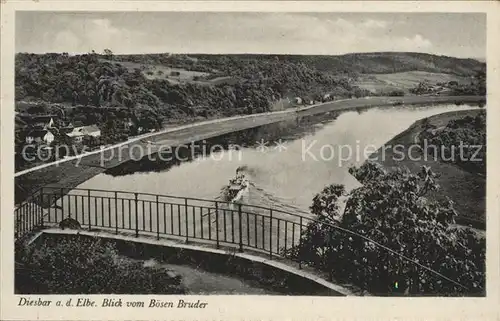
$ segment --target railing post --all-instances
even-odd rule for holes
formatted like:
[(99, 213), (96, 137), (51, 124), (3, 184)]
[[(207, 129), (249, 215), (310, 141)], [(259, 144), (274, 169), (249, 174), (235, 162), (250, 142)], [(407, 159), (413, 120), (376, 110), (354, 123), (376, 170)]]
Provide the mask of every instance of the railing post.
[(298, 245), (299, 250), (298, 255), (299, 265), (299, 269), (302, 269), (301, 258), (301, 254), (302, 237), (302, 229), (303, 219), (304, 218), (300, 217), (300, 222), (299, 239), (299, 247)]
[(273, 212), (271, 208), (270, 210), (270, 223), (269, 238), (270, 250), (269, 248), (270, 259), (272, 259), (272, 224)]
[(411, 270), (412, 270), (410, 294), (415, 295), (419, 293), (419, 288), (420, 284), (419, 277), (418, 268), (417, 266), (413, 266)]
[[(95, 196), (94, 199), (94, 215), (95, 219), (96, 223), (95, 221), (95, 225), (96, 227), (100, 226), (98, 224), (98, 219), (97, 202), (97, 196)], [(102, 196), (101, 198), (101, 204), (102, 202)], [(103, 214), (102, 212), (101, 215)]]
[(188, 202), (187, 198), (183, 199), (185, 200), (185, 224), (186, 234), (186, 238), (185, 243), (188, 243), (189, 234), (188, 231)]
[(24, 207), (25, 206), (21, 205), (18, 210), (18, 216), (19, 218), (18, 223), (19, 228), (18, 229), (18, 233), (19, 235), (23, 235), (24, 233)]
[(32, 210), (32, 204), (31, 202), (27, 204), (28, 222), (28, 228), (27, 232), (31, 232), (34, 228)]
[(15, 222), (16, 228), (15, 226), (15, 231), (14, 236), (15, 234), (15, 239), (17, 239), (19, 235), (19, 221), (20, 223), (19, 216), (19, 211), (17, 208), (15, 211)]
[[(137, 238), (139, 234), (138, 221), (139, 223), (138, 212), (138, 192), (134, 193), (135, 197), (135, 234)], [(144, 216), (144, 213), (143, 214)]]
[(243, 252), (243, 238), (242, 221), (242, 205), (240, 202), (238, 205), (239, 229), (239, 252)]
[(91, 209), (91, 203), (90, 205), (91, 201), (90, 202), (91, 198), (91, 192), (89, 188), (88, 193), (88, 216), (89, 232), (91, 229), (91, 212), (90, 207)]
[(159, 220), (159, 197), (160, 196), (156, 195), (156, 209), (157, 225), (157, 239), (158, 241), (160, 237)]
[(62, 218), (64, 221), (65, 216), (64, 203), (64, 189), (62, 188), (60, 189), (61, 201), (61, 206)]
[(218, 203), (219, 202), (215, 201), (215, 205), (216, 221), (216, 247), (218, 248), (220, 247), (219, 240), (219, 220), (218, 207)]
[(43, 190), (43, 186), (40, 190), (41, 199), (40, 202), (40, 208), (41, 220), (40, 225), (43, 229), (44, 225), (44, 221), (43, 208), (44, 203)]
[(52, 190), (50, 194), (50, 202), (51, 208), (53, 208), (55, 218), (54, 222), (57, 223), (58, 223), (58, 211), (55, 205), (56, 201), (56, 194), (55, 190)]
[(115, 226), (116, 224), (115, 229), (115, 233), (118, 234), (118, 212), (117, 197), (117, 193), (115, 190)]

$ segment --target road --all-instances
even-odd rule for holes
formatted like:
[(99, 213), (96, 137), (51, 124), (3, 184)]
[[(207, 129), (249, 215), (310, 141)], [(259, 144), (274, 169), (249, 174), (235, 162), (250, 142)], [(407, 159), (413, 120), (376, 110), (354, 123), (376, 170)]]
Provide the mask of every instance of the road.
[(158, 152), (158, 145), (176, 146), (206, 139), (237, 131), (261, 126), (299, 117), (332, 111), (395, 105), (400, 104), (436, 104), (461, 102), (466, 103), (477, 103), (486, 99), (482, 96), (409, 96), (405, 97), (372, 97), (341, 100), (279, 111), (250, 115), (238, 116), (201, 122), (167, 129), (134, 137), (124, 142), (98, 150), (34, 167), (15, 173), (16, 186), (26, 189), (22, 194), (28, 193), (48, 184), (56, 184), (60, 186), (74, 186), (108, 169), (119, 165), (132, 159), (137, 160), (142, 156)]

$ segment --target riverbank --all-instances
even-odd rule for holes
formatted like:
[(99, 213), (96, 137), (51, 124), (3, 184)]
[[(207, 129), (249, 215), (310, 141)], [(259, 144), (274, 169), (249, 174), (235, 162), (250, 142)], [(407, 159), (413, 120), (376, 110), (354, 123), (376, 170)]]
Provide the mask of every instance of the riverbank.
[[(432, 170), (441, 176), (436, 180), (440, 187), (439, 190), (431, 194), (431, 198), (444, 201), (448, 196), (455, 204), (455, 208), (459, 214), (456, 222), (462, 225), (469, 225), (478, 229), (485, 229), (486, 219), (486, 178), (478, 174), (466, 171), (458, 166), (450, 163), (446, 163), (437, 159), (432, 159), (432, 157), (425, 157), (417, 148), (410, 151), (409, 147), (415, 145), (415, 141), (419, 134), (423, 129), (425, 118), (416, 122), (406, 130), (393, 138), (369, 157), (382, 165), (387, 169), (392, 169), (395, 167), (405, 167), (414, 172), (419, 172), (423, 165), (430, 166)], [(476, 116), (480, 110), (471, 110), (451, 112), (444, 113), (427, 118), (428, 123), (437, 127), (445, 126), (451, 120), (462, 118), (466, 116)], [(404, 146), (406, 157), (410, 152), (411, 156), (402, 158), (393, 147), (396, 146)]]
[(158, 152), (158, 145), (175, 146), (218, 136), (229, 133), (287, 120), (292, 120), (299, 117), (335, 111), (371, 108), (376, 107), (424, 104), (465, 103), (479, 103), (486, 98), (479, 96), (438, 97), (432, 96), (408, 96), (406, 97), (373, 97), (336, 101), (275, 112), (233, 117), (202, 122), (163, 130), (159, 132), (142, 135), (125, 142), (100, 150), (47, 164), (21, 172), (15, 174), (16, 190), (16, 202), (22, 201), (26, 196), (44, 186), (51, 185), (70, 187), (76, 186), (107, 169), (117, 166), (132, 159), (137, 160), (145, 156), (144, 152), (151, 154)]

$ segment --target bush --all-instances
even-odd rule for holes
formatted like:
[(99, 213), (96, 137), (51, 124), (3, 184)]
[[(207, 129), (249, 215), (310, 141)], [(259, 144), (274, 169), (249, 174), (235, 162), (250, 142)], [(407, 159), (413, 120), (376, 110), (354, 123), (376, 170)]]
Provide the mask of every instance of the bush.
[[(315, 197), (311, 209), (313, 214), (317, 215), (317, 221), (311, 223), (301, 235), (301, 244), (293, 248), (289, 253), (295, 258), (326, 272), (339, 281), (351, 283), (377, 295), (395, 294), (409, 290), (411, 282), (413, 294), (438, 295), (470, 295), (483, 294), (485, 281), (485, 240), (477, 238), (471, 229), (454, 227), (456, 213), (451, 202), (439, 203), (430, 201), (424, 196), (429, 192), (438, 188), (435, 179), (436, 175), (428, 168), (423, 168), (421, 173), (415, 174), (400, 169), (389, 173), (375, 164), (368, 162), (360, 168), (355, 168), (350, 171), (363, 185), (347, 194), (342, 185), (334, 185), (327, 187)], [(363, 236), (391, 249), (461, 284), (464, 288), (434, 274), (408, 261), (401, 259)], [(345, 196), (349, 196), (344, 212), (340, 212), (339, 200)], [(357, 235), (344, 232), (340, 229), (355, 231)], [(399, 282), (398, 290), (394, 286), (395, 282)]]
[(404, 96), (405, 94), (403, 90), (394, 90), (390, 92), (389, 95), (390, 96)]
[(149, 267), (144, 267), (141, 263), (119, 256), (116, 247), (110, 243), (104, 243), (100, 239), (76, 236), (65, 239), (45, 239), (41, 244), (33, 245), (23, 248), (17, 248), (16, 255), (15, 285), (17, 293), (45, 294), (181, 294), (186, 292), (181, 285), (180, 277), (172, 277), (168, 275), (166, 270)]

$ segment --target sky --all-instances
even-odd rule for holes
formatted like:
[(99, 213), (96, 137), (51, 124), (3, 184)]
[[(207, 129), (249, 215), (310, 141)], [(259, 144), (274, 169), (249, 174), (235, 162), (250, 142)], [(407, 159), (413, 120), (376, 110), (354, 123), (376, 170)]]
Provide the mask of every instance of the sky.
[(78, 13), (56, 12), (18, 12), (16, 16), (16, 52), (30, 52), (34, 53), (55, 52), (83, 53), (92, 51), (101, 52), (106, 48), (118, 54), (153, 53), (251, 53), (332, 55), (356, 52), (399, 51), (421, 52), (458, 57), (483, 59), (486, 55), (486, 15), (482, 13), (279, 13), (179, 12), (92, 12)]

